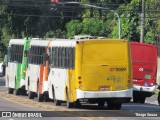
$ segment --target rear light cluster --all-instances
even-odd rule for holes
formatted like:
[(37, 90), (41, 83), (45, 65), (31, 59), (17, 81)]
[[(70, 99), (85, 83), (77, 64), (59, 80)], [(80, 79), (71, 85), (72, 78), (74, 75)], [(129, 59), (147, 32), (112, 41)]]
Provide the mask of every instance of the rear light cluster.
[(151, 82), (150, 84), (149, 82), (149, 87), (155, 86), (155, 84)]
[(25, 77), (26, 75), (26, 71), (24, 69), (23, 74)]
[(82, 87), (82, 86), (81, 83), (82, 85), (81, 77), (80, 75), (78, 78), (78, 83), (80, 90)]
[(130, 88), (132, 88), (133, 87), (132, 82), (132, 78), (130, 74), (128, 77), (128, 83), (127, 87)]

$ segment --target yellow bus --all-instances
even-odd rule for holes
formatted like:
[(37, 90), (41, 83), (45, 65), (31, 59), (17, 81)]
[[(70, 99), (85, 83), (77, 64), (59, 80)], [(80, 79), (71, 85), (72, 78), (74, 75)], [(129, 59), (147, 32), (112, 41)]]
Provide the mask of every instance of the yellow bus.
[(79, 40), (73, 39), (71, 40), (57, 40), (51, 41), (50, 46), (51, 47), (48, 58), (49, 58), (49, 74), (48, 78), (49, 88), (49, 98), (54, 100), (55, 105), (61, 105), (62, 102), (66, 102), (68, 108), (76, 107), (80, 105), (85, 102), (90, 103), (98, 103), (98, 106), (104, 106), (106, 101), (108, 109), (117, 109), (115, 110), (121, 109), (122, 103), (129, 101), (132, 97), (132, 73), (129, 42), (126, 40), (99, 39), (89, 39)]

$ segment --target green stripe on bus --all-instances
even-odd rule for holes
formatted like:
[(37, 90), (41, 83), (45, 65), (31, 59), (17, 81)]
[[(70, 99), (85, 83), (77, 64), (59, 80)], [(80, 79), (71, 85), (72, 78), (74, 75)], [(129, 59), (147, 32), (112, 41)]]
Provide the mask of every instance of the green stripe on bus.
[(20, 63), (17, 64), (17, 68), (16, 81), (16, 87), (15, 85), (16, 89), (20, 88), (20, 77), (21, 65)]

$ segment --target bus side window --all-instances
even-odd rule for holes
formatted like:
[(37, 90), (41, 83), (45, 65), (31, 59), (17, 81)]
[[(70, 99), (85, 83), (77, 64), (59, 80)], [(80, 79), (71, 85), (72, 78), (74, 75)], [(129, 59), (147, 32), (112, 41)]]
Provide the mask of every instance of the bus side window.
[(52, 57), (51, 52), (51, 47), (49, 47), (48, 58), (49, 56), (49, 65), (51, 65), (52, 58), (51, 60)]
[(55, 47), (55, 61), (54, 59), (55, 64), (54, 62), (55, 68), (57, 68), (58, 64), (57, 66), (58, 62), (58, 47)]
[(52, 68), (55, 67), (55, 51), (56, 53), (55, 48), (56, 47), (52, 47), (52, 52), (50, 53), (52, 53), (51, 57), (52, 55), (51, 59), (52, 57), (51, 62), (51, 66)]
[(75, 48), (72, 47), (72, 49), (70, 46), (69, 51), (69, 67), (70, 69), (74, 69), (74, 65), (75, 65), (74, 61), (75, 57), (74, 59), (75, 55)]
[(39, 46), (36, 46), (36, 55), (35, 53), (36, 60), (36, 64), (39, 65), (40, 63), (40, 56), (39, 52), (40, 48)]
[(73, 52), (72, 61), (72, 69), (75, 69), (75, 48), (72, 48), (72, 54)]
[(19, 49), (20, 51), (18, 60), (20, 64), (21, 63), (22, 63), (23, 51), (23, 46), (20, 46), (19, 44)]
[(65, 61), (66, 59), (65, 64), (66, 62), (65, 66), (68, 70), (69, 64), (69, 49), (70, 48), (66, 47), (65, 52), (66, 53), (65, 56)]
[(65, 49), (66, 48), (62, 47), (62, 67), (64, 70), (65, 66)]
[(19, 63), (19, 54), (21, 54), (17, 51), (20, 50), (19, 47), (19, 45), (16, 45), (16, 54), (15, 52), (16, 56), (16, 60), (14, 60), (18, 62), (16, 63)]
[(38, 61), (39, 57), (39, 53), (38, 55), (39, 51), (39, 47), (37, 46), (36, 45), (35, 54), (36, 60), (36, 64), (39, 64), (39, 59)]
[(35, 60), (35, 56), (34, 53), (35, 55), (34, 50), (34, 46), (32, 46), (32, 64), (33, 64)]
[[(46, 63), (46, 62), (48, 59), (48, 54), (46, 53), (46, 49), (48, 48), (45, 47), (41, 47), (40, 52), (40, 64)], [(44, 57), (45, 54), (45, 59)]]
[(28, 48), (27, 57), (28, 57), (27, 61), (26, 66), (28, 69), (28, 65), (30, 61), (30, 48)]
[(69, 51), (69, 69), (72, 69), (72, 48), (70, 46)]
[(59, 47), (58, 56), (58, 60), (59, 58), (58, 63), (58, 68), (62, 68), (62, 49), (63, 48)]
[(13, 50), (12, 54), (13, 58), (12, 57), (12, 62), (14, 62), (16, 58), (15, 51), (15, 47), (16, 46), (12, 45), (12, 50)]
[(38, 48), (38, 57), (37, 55), (38, 61), (39, 66), (40, 64), (44, 64), (43, 61), (44, 63), (43, 59), (44, 61), (43, 57), (45, 53), (46, 52), (42, 50), (45, 48), (41, 46), (39, 47)]
[(29, 47), (29, 63), (32, 63), (33, 58), (32, 55), (32, 48), (33, 50), (32, 46), (30, 49)]

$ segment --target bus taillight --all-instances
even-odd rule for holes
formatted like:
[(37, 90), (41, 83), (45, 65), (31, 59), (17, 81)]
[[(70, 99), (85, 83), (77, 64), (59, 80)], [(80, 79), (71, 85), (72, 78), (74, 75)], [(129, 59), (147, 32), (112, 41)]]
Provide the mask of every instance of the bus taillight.
[(131, 80), (128, 80), (128, 83), (131, 83)]
[(150, 83), (150, 87), (154, 86), (154, 83)]
[(80, 84), (83, 82), (81, 81), (77, 82)]
[(26, 75), (26, 71), (24, 69), (23, 74), (25, 77)]

